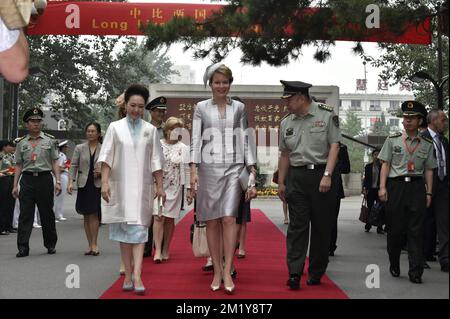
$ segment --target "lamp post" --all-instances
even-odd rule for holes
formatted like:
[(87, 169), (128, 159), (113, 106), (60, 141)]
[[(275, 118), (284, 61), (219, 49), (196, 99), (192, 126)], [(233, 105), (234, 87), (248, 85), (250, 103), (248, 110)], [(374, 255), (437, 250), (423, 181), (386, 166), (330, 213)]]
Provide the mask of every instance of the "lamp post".
[[(11, 132), (9, 137), (10, 139), (17, 138), (18, 136), (19, 116), (18, 118), (19, 110), (18, 100), (19, 88), (20, 83), (12, 83), (10, 87), (11, 114)], [(29, 68), (29, 76), (33, 77), (38, 77), (46, 74), (46, 71), (40, 67), (37, 66)]]
[(439, 83), (435, 80), (427, 73), (423, 71), (419, 71), (414, 74), (413, 75), (410, 79), (412, 81), (417, 83), (421, 83), (427, 80), (431, 82), (435, 88), (437, 93), (437, 97), (438, 107), (439, 109), (443, 110), (444, 104), (444, 98), (443, 93), (444, 85), (448, 80), (448, 75), (441, 79)]

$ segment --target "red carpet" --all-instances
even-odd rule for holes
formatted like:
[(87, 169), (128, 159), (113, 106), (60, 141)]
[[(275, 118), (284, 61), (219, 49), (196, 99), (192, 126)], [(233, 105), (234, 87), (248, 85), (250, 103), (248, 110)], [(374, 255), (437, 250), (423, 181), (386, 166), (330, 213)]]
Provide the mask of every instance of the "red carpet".
[(285, 284), (288, 277), (285, 255), (286, 251), (285, 235), (259, 210), (252, 209), (252, 219), (247, 228), (247, 256), (243, 259), (235, 259), (235, 264), (238, 274), (234, 282), (236, 289), (235, 294), (231, 296), (225, 294), (223, 289), (213, 292), (209, 289), (212, 279), (212, 272), (203, 272), (201, 268), (206, 263), (206, 258), (197, 258), (193, 256), (192, 250), (189, 240), (189, 229), (193, 219), (192, 211), (188, 214), (176, 225), (170, 253), (170, 260), (161, 264), (154, 264), (152, 257), (144, 258), (142, 278), (147, 289), (146, 296), (138, 296), (131, 292), (122, 292), (123, 277), (118, 279), (100, 298), (107, 299), (145, 298), (154, 299), (262, 299), (341, 299), (348, 298), (345, 293), (341, 290), (325, 275), (322, 279), (322, 284), (318, 286), (306, 286), (307, 275), (302, 276), (301, 289), (297, 291), (291, 291)]

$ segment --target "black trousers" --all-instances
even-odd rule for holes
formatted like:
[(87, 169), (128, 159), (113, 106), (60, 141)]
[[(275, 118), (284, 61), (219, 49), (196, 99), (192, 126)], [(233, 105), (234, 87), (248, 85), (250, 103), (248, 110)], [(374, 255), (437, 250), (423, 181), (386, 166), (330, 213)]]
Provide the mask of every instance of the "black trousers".
[(340, 209), (341, 199), (342, 198), (338, 198), (336, 202), (336, 207), (334, 213), (335, 213), (332, 222), (331, 239), (329, 251), (332, 252), (334, 252), (335, 251), (337, 247), (336, 243), (337, 243), (338, 223), (338, 218)]
[(8, 231), (12, 229), (12, 224), (14, 211), (15, 201), (14, 197), (12, 195), (13, 184), (14, 176), (4, 176), (0, 178), (0, 231)]
[(424, 222), (426, 211), (426, 193), (424, 181), (423, 179), (414, 180), (410, 182), (405, 182), (401, 180), (388, 179), (387, 187), (388, 199), (386, 206), (386, 223), (389, 230), (387, 236), (387, 249), (389, 256), (390, 263), (393, 265), (399, 265), (403, 237), (405, 233), (407, 237), (409, 267), (409, 275), (421, 276), (423, 272), (424, 257), (423, 254)]
[[(439, 261), (441, 265), (448, 265), (449, 261), (449, 248), (448, 244), (449, 240), (449, 186), (448, 177), (443, 181), (438, 181), (436, 189), (433, 189), (433, 194), (432, 203), (428, 211), (432, 216), (435, 221), (436, 229), (437, 236), (439, 241), (439, 251), (438, 255)], [(430, 241), (433, 239), (431, 237)], [(436, 244), (436, 241), (433, 242)]]
[(324, 172), (324, 168), (320, 169), (310, 170), (290, 166), (288, 171), (286, 185), (286, 197), (288, 205), (290, 223), (287, 232), (287, 262), (289, 274), (301, 275), (305, 261), (309, 242), (310, 230), (311, 224), (311, 241), (309, 255), (309, 267), (308, 271), (311, 278), (320, 279), (326, 270), (328, 263), (332, 221), (334, 217), (337, 197), (337, 176), (332, 176), (332, 185), (331, 190), (325, 193), (319, 192), (319, 186)]
[(44, 243), (45, 248), (55, 248), (57, 241), (57, 234), (55, 224), (55, 217), (53, 209), (54, 199), (54, 192), (53, 179), (51, 174), (39, 176), (23, 175), (20, 179), (20, 191), (19, 195), (20, 205), (20, 212), (17, 239), (17, 244), (19, 249), (29, 250), (29, 240), (32, 232), (35, 209), (36, 204), (39, 212), (42, 228)]

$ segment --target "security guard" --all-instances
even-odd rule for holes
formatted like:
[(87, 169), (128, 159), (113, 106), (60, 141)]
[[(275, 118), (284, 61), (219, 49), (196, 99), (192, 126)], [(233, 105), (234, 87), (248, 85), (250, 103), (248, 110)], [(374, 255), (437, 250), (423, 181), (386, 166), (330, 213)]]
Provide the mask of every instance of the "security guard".
[[(164, 131), (165, 123), (163, 120), (166, 113), (167, 107), (167, 99), (163, 96), (161, 96), (156, 98), (151, 101), (146, 105), (146, 109), (150, 111), (151, 119), (150, 123), (156, 127), (160, 137), (160, 139), (164, 139)], [(153, 224), (153, 218), (152, 216), (151, 226), (150, 224), (148, 237), (149, 239), (145, 246), (144, 251), (144, 257), (149, 257), (152, 253), (153, 230), (152, 232)]]
[(300, 279), (305, 261), (309, 240), (309, 228), (311, 222), (311, 243), (309, 257), (309, 274), (308, 285), (318, 285), (327, 268), (332, 224), (337, 198), (337, 175), (333, 174), (337, 160), (341, 137), (338, 118), (333, 112), (333, 108), (328, 105), (311, 101), (308, 90), (312, 84), (295, 81), (281, 81), (284, 87), (282, 99), (286, 99), (288, 109), (290, 114), (282, 120), (280, 128), (280, 139), (279, 148), (281, 155), (279, 161), (279, 183), (278, 194), (281, 200), (288, 203), (290, 221), (287, 232), (287, 262), (289, 273), (289, 278), (287, 285), (292, 289), (300, 289)]
[[(58, 154), (56, 141), (53, 136), (41, 132), (43, 113), (41, 109), (35, 108), (27, 110), (23, 118), (28, 130), (28, 134), (20, 139), (17, 145), (15, 157), (16, 161), (16, 167), (13, 190), (12, 192), (14, 197), (20, 199), (20, 211), (17, 242), (19, 252), (17, 253), (16, 257), (24, 257), (29, 255), (29, 239), (32, 231), (35, 208), (37, 204), (42, 225), (44, 241), (44, 245), (47, 249), (49, 254), (54, 254), (57, 240), (57, 236), (55, 224), (55, 217), (53, 209), (54, 199), (53, 190), (57, 196), (61, 193), (61, 185), (59, 168), (57, 160)], [(53, 186), (52, 169), (56, 180)], [(20, 195), (18, 189), (18, 183), (20, 175)]]
[(0, 210), (0, 235), (9, 235), (10, 232), (15, 232), (12, 228), (13, 215), (14, 209), (15, 200), (12, 196), (11, 190), (12, 191), (14, 175), (14, 168), (15, 166), (14, 159), (11, 153), (15, 146), (13, 142), (5, 140), (6, 141), (0, 141), (0, 203), (1, 201)]
[(402, 236), (406, 233), (408, 242), (409, 274), (410, 281), (414, 283), (421, 283), (424, 263), (423, 251), (424, 231), (424, 220), (426, 212), (426, 207), (430, 206), (432, 197), (433, 169), (438, 166), (433, 154), (433, 142), (425, 137), (418, 135), (418, 130), (427, 113), (424, 105), (415, 101), (407, 101), (402, 104), (404, 133), (396, 133), (387, 138), (378, 157), (383, 162), (380, 174), (380, 182), (379, 197), (381, 201), (386, 202), (386, 224), (388, 228), (387, 243), (390, 265), (390, 274), (395, 277), (400, 277), (400, 256), (402, 245)]
[(164, 137), (164, 128), (165, 124), (163, 120), (166, 113), (167, 107), (167, 99), (163, 96), (161, 96), (156, 98), (151, 101), (146, 105), (146, 109), (150, 111), (151, 117), (151, 119), (150, 123), (156, 127), (160, 136), (161, 139), (165, 138)]

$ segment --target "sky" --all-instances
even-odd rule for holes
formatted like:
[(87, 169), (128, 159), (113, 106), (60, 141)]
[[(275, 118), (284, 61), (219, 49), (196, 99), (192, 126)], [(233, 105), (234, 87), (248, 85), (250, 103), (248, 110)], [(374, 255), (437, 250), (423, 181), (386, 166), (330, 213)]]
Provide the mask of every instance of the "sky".
[[(356, 79), (364, 79), (364, 66), (360, 57), (352, 53), (354, 42), (344, 41), (336, 41), (336, 46), (331, 48), (331, 59), (324, 63), (316, 62), (313, 57), (316, 47), (304, 47), (299, 59), (281, 67), (272, 67), (264, 63), (257, 67), (240, 63), (240, 50), (235, 50), (222, 62), (232, 69), (234, 77), (234, 84), (259, 85), (279, 85), (281, 80), (295, 80), (310, 83), (314, 85), (337, 85), (340, 89), (340, 93), (362, 93), (362, 91), (356, 91)], [(191, 51), (183, 52), (181, 44), (174, 44), (169, 51), (169, 55), (175, 65), (189, 65), (196, 73), (196, 84), (201, 84), (205, 68), (212, 63), (208, 58), (201, 60), (193, 60)], [(367, 93), (411, 94), (407, 91), (399, 91), (399, 85), (391, 87), (386, 91), (377, 91), (379, 70), (367, 64), (366, 68), (367, 76)], [(155, 0), (132, 0), (128, 2), (198, 3), (209, 3), (215, 1), (193, 0), (173, 0), (169, 1)], [(362, 43), (365, 51), (374, 57), (379, 56), (381, 52), (377, 47), (376, 43)]]

